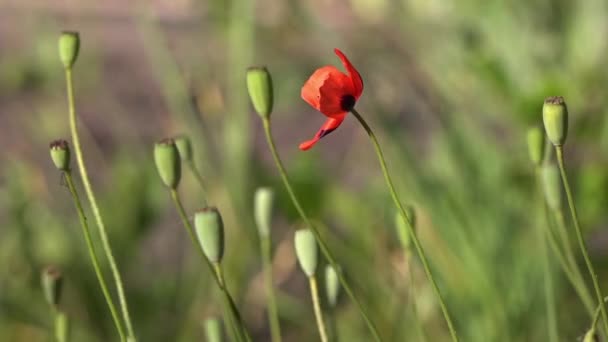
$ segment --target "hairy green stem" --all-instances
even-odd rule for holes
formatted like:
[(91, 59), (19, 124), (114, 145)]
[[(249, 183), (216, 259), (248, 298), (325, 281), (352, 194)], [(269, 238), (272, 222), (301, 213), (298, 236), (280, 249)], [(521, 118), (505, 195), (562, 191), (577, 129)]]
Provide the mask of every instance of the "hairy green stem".
[(323, 318), (323, 316), (320, 304), (320, 299), (318, 291), (317, 281), (314, 275), (309, 278), (309, 283), (313, 305), (314, 312), (319, 333), (322, 342), (328, 342), (327, 332)]
[(99, 229), (103, 249), (108, 261), (115, 283), (124, 321), (127, 329), (127, 336), (129, 340), (135, 341), (135, 337), (129, 313), (122, 280), (109, 241), (104, 222), (103, 222), (97, 202), (89, 178), (87, 169), (84, 160), (79, 136), (77, 126), (72, 75), (72, 70), (68, 67), (65, 72), (67, 87), (69, 114), (69, 123), (76, 157), (79, 170), (87, 197), (91, 207), (93, 215)]
[(272, 250), (270, 235), (260, 236), (260, 246), (262, 259), (264, 278), (264, 283), (266, 291), (267, 308), (272, 342), (281, 342), (281, 337), (280, 324), (276, 300), (273, 283), (272, 266)]
[[(328, 262), (334, 269), (339, 270), (339, 266), (320, 234), (318, 228), (308, 217), (295, 194), (284, 166), (279, 156), (272, 136), (271, 125), (268, 118), (263, 118), (263, 124), (267, 143), (269, 147), (275, 163), (277, 167), (282, 180), (295, 207), (307, 227), (309, 227), (315, 236), (321, 250)], [(373, 336), (375, 341), (382, 341), (378, 332), (374, 324), (364, 309), (361, 303), (352, 290), (349, 284), (346, 280), (342, 272), (337, 272), (340, 282), (348, 297), (353, 301), (368, 327)]]
[(401, 202), (398, 197), (388, 170), (384, 156), (378, 141), (374, 133), (371, 128), (359, 113), (353, 108), (351, 112), (362, 126), (368, 135), (373, 145), (381, 166), (382, 171), (388, 188), (394, 203), (398, 209), (408, 228), (408, 232), (411, 237), (428, 279), (432, 285), (436, 297), (439, 302), (443, 315), (448, 327), (451, 337), (453, 341), (458, 341), (458, 337), (455, 330), (452, 320), (444, 300), (437, 284), (433, 276), (428, 263), (426, 255), (409, 218)]

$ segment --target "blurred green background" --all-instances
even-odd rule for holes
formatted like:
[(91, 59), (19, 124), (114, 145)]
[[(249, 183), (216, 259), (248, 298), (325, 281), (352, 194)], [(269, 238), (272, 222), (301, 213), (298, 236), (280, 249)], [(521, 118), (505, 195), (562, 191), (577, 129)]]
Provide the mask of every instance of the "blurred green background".
[[(250, 107), (245, 88), (245, 69), (251, 65), (266, 65), (273, 74), (276, 100), (273, 121), (278, 146), (308, 212), (323, 223), (328, 241), (386, 341), (421, 341), (411, 309), (409, 267), (413, 278), (417, 315), (428, 341), (449, 340), (442, 315), (416, 258), (405, 259), (393, 227), (394, 209), (367, 136), (351, 118), (307, 153), (297, 150), (299, 142), (311, 138), (325, 118), (299, 99), (300, 87), (315, 68), (327, 64), (340, 65), (332, 50), (335, 46), (343, 50), (362, 74), (366, 88), (357, 106), (379, 136), (403, 201), (416, 205), (419, 234), (463, 341), (547, 341), (547, 329), (538, 227), (544, 224), (525, 143), (526, 128), (539, 122), (544, 97), (563, 94), (570, 108), (570, 131), (565, 151), (583, 227), (604, 289), (608, 291), (608, 214), (608, 117), (605, 103), (608, 6), (605, 1), (387, 0), (248, 0), (66, 1), (0, 0), (0, 177), (0, 341), (48, 341), (52, 324), (40, 287), (39, 272), (48, 264), (59, 265), (66, 277), (63, 307), (73, 319), (73, 341), (107, 341), (117, 336), (91, 267), (71, 198), (47, 154), (50, 140), (69, 137), (63, 71), (57, 55), (57, 37), (64, 28), (81, 32), (81, 53), (74, 72), (77, 105), (86, 158), (123, 277), (135, 327), (141, 341), (203, 341), (203, 319), (221, 314), (206, 269), (191, 246), (168, 195), (157, 176), (152, 157), (153, 142), (182, 132), (192, 137), (198, 165), (210, 187), (209, 200), (221, 209), (227, 227), (226, 270), (228, 282), (256, 342), (269, 340), (259, 252), (252, 212), (253, 191), (259, 186), (273, 185), (277, 193), (273, 235), (280, 318), (285, 341), (309, 341), (318, 339), (305, 276), (297, 268), (292, 241), (299, 219), (281, 184), (264, 141), (259, 120)], [(561, 341), (580, 339), (591, 322), (556, 263), (551, 261)], [(341, 341), (370, 341), (370, 337), (356, 309), (343, 297), (334, 313)], [(201, 194), (193, 177), (186, 172), (180, 189), (190, 214), (201, 205)]]

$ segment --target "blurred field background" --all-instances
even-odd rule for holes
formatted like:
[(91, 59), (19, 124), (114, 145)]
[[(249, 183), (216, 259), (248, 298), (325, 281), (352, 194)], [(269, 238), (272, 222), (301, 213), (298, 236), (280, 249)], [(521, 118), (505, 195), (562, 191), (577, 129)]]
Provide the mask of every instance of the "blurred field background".
[[(340, 65), (331, 49), (340, 47), (360, 71), (366, 87), (357, 107), (378, 133), (403, 201), (417, 207), (419, 233), (463, 341), (546, 341), (547, 333), (538, 227), (543, 221), (525, 141), (526, 128), (540, 123), (543, 98), (563, 94), (570, 108), (570, 132), (565, 149), (581, 219), (604, 290), (608, 290), (608, 172), (607, 59), (608, 7), (605, 1), (387, 0), (248, 0), (64, 1), (0, 0), (0, 261), (0, 341), (48, 341), (52, 322), (40, 288), (39, 271), (48, 264), (59, 265), (66, 277), (63, 307), (73, 319), (73, 341), (108, 341), (117, 336), (90, 264), (72, 201), (47, 153), (50, 140), (69, 137), (64, 75), (57, 54), (57, 38), (63, 29), (80, 31), (82, 44), (74, 75), (86, 159), (126, 287), (135, 329), (141, 341), (203, 341), (203, 319), (222, 314), (215, 302), (209, 276), (189, 242), (167, 192), (157, 176), (152, 157), (153, 142), (182, 132), (193, 137), (196, 160), (210, 188), (209, 200), (221, 209), (227, 228), (226, 263), (227, 280), (256, 342), (269, 340), (257, 237), (252, 214), (253, 192), (257, 186), (272, 185), (277, 193), (273, 235), (280, 318), (285, 341), (313, 341), (318, 338), (305, 277), (297, 266), (293, 250), (293, 229), (301, 223), (285, 192), (263, 140), (260, 120), (253, 114), (245, 88), (245, 69), (251, 65), (267, 65), (274, 77), (276, 102), (273, 120), (278, 147), (308, 212), (323, 223), (325, 236), (387, 341), (419, 341), (409, 306), (408, 264), (412, 271), (418, 311), (428, 342), (450, 339), (430, 287), (415, 257), (409, 264), (398, 244), (393, 223), (394, 209), (368, 138), (352, 118), (307, 153), (297, 150), (298, 143), (313, 136), (325, 118), (299, 99), (300, 87), (314, 69), (325, 64)], [(590, 323), (579, 300), (556, 264), (552, 262), (561, 341), (574, 341), (582, 336)], [(370, 337), (356, 309), (343, 297), (334, 315), (341, 341), (370, 341)], [(193, 177), (186, 172), (180, 189), (190, 214), (201, 205), (201, 194)]]

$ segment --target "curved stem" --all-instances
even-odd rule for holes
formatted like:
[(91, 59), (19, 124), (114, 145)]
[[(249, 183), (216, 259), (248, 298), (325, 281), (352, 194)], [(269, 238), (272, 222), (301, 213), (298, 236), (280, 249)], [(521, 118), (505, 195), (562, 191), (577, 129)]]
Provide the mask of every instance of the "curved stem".
[(563, 146), (555, 146), (556, 154), (562, 180), (565, 190), (569, 207), (574, 225), (576, 234), (586, 265), (591, 276), (597, 298), (601, 311), (604, 328), (606, 333), (608, 333), (608, 315), (603, 300), (603, 296), (599, 284), (598, 279), (590, 259), (580, 225), (575, 205), (571, 191), (565, 168), (563, 154)]
[(324, 323), (322, 311), (320, 305), (317, 282), (314, 275), (309, 278), (309, 282), (313, 304), (314, 311), (317, 325), (320, 336), (322, 342), (328, 342), (327, 331)]
[(192, 160), (191, 160), (187, 162), (188, 166), (198, 183), (201, 189), (203, 197), (203, 206), (207, 206), (207, 199), (208, 193), (202, 176)]
[(265, 289), (266, 287), (266, 293), (268, 316), (272, 342), (281, 342), (281, 338), (280, 323), (279, 319), (275, 293), (274, 293), (272, 269), (272, 250), (270, 236), (260, 236), (260, 249), (261, 249)]
[(360, 114), (353, 108), (351, 112), (363, 127), (370, 138), (374, 147), (376, 153), (380, 162), (382, 171), (387, 185), (394, 203), (398, 209), (408, 228), (408, 232), (411, 237), (422, 264), (427, 277), (430, 282), (441, 307), (442, 312), (447, 324), (453, 341), (459, 341), (447, 307), (436, 282), (432, 274), (425, 254), (422, 246), (420, 243), (404, 208), (398, 197), (387, 168), (385, 159), (383, 153), (376, 137), (370, 127)]
[[(311, 230), (315, 236), (321, 250), (328, 262), (335, 270), (341, 269), (322, 238), (316, 225), (310, 220), (300, 204), (293, 190), (284, 166), (278, 154), (272, 135), (270, 122), (267, 118), (263, 118), (263, 122), (266, 140), (272, 154), (273, 158), (285, 187), (296, 209), (304, 222)], [(369, 329), (373, 336), (375, 341), (382, 341), (376, 327), (367, 314), (358, 298), (354, 294), (350, 286), (341, 271), (337, 273), (340, 282), (347, 295), (353, 302), (364, 319)]]
[(109, 241), (103, 220), (88, 176), (88, 172), (83, 158), (83, 154), (77, 127), (72, 76), (72, 70), (69, 68), (65, 70), (67, 87), (69, 114), (69, 123), (76, 157), (79, 170), (87, 197), (92, 209), (93, 215), (99, 229), (104, 253), (106, 254), (115, 283), (122, 312), (123, 317), (127, 330), (128, 337), (131, 341), (135, 341), (134, 331), (132, 326), (122, 281)]
[(108, 306), (113, 320), (121, 340), (121, 341), (125, 341), (125, 336), (123, 328), (114, 303), (109, 291), (106, 281), (101, 269), (95, 250), (88, 224), (79, 196), (76, 190), (71, 172), (69, 171), (64, 173), (64, 176), (69, 190), (72, 196), (79, 217), (80, 223), (94, 270), (102, 291), (103, 295)]

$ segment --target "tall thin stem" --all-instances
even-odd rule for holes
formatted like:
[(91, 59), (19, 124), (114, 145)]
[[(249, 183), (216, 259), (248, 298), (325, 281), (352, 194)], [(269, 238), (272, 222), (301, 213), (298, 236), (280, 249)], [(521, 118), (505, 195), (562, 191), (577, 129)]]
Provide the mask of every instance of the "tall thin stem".
[(106, 302), (109, 308), (115, 325), (121, 340), (121, 341), (125, 341), (125, 334), (113, 300), (111, 296), (104, 276), (101, 269), (95, 250), (88, 224), (82, 205), (80, 198), (76, 190), (71, 173), (70, 171), (64, 173), (64, 179), (65, 179), (78, 213), (79, 218), (87, 246), (88, 251), (93, 265), (94, 270)]
[[(339, 266), (320, 234), (318, 228), (308, 217), (306, 213), (303, 209), (292, 187), (284, 166), (279, 156), (272, 136), (271, 125), (268, 118), (263, 118), (263, 124), (267, 143), (269, 147), (282, 180), (295, 207), (305, 224), (311, 229), (316, 239), (323, 254), (329, 263), (334, 269), (339, 270)], [(361, 303), (352, 290), (349, 284), (346, 280), (342, 272), (337, 272), (338, 278), (348, 297), (353, 301), (368, 327), (373, 336), (375, 341), (382, 341), (378, 332), (374, 324), (364, 309)]]
[(577, 238), (587, 267), (592, 280), (599, 305), (601, 309), (603, 323), (606, 334), (608, 332), (608, 316), (603, 299), (603, 295), (599, 286), (599, 282), (590, 259), (580, 225), (577, 212), (571, 191), (565, 167), (563, 152), (563, 146), (555, 146), (556, 154), (562, 180), (564, 186), (571, 215), (574, 225)]
[(394, 203), (398, 209), (407, 226), (408, 230), (420, 259), (427, 277), (431, 284), (438, 300), (444, 317), (448, 326), (449, 331), (453, 341), (459, 341), (447, 307), (436, 282), (431, 272), (425, 253), (421, 244), (403, 206), (398, 197), (388, 170), (383, 153), (376, 137), (371, 128), (359, 113), (354, 108), (350, 111), (356, 118), (369, 136), (373, 145), (381, 166), (384, 177)]
[(76, 157), (79, 170), (87, 197), (92, 209), (93, 215), (99, 229), (103, 248), (109, 263), (116, 287), (124, 321), (127, 329), (128, 339), (132, 341), (136, 341), (128, 309), (126, 298), (120, 273), (111, 248), (104, 223), (90, 182), (87, 169), (84, 162), (82, 149), (77, 127), (77, 122), (75, 108), (74, 94), (71, 68), (66, 68), (65, 72), (67, 87), (69, 114), (69, 123)]
[(260, 237), (260, 247), (262, 256), (262, 260), (267, 303), (268, 316), (272, 342), (281, 342), (281, 335), (280, 324), (273, 283), (272, 266), (272, 249), (270, 237), (270, 233)]
[(313, 276), (309, 277), (309, 283), (315, 316), (318, 329), (320, 336), (322, 342), (328, 342), (327, 332), (323, 318), (322, 309), (321, 311), (317, 282), (316, 278), (313, 274)]

